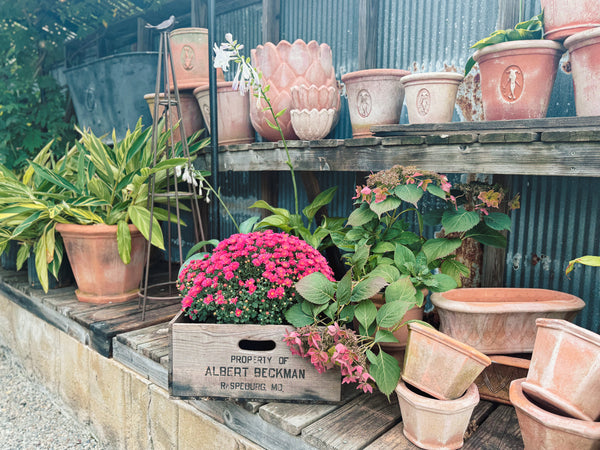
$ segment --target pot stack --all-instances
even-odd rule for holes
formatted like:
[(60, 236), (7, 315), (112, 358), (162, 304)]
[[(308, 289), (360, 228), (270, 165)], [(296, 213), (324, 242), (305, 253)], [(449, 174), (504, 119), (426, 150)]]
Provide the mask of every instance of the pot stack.
[(479, 351), (432, 328), (417, 322), (408, 323), (409, 333), (401, 380), (396, 389), (404, 425), (403, 432), (406, 437), (417, 446), (427, 449), (457, 449), (463, 446), (463, 437), (475, 407), (479, 402), (478, 388), (474, 381), (485, 368), (491, 364), (491, 360)]
[(515, 407), (524, 443), (526, 449), (543, 448), (581, 449), (600, 449), (600, 336), (592, 332), (564, 320), (540, 318), (536, 321), (537, 333), (530, 367), (526, 378), (512, 381), (510, 388), (510, 400)]

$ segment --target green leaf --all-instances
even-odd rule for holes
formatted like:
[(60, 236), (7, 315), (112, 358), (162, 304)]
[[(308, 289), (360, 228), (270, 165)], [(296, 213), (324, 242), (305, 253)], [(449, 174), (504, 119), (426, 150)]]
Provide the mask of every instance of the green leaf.
[(442, 217), (442, 224), (446, 233), (460, 232), (464, 232), (469, 230), (476, 226), (480, 221), (479, 213), (472, 211), (467, 211), (461, 208), (457, 210), (452, 208), (445, 211)]
[(42, 234), (34, 247), (35, 259), (35, 265), (37, 274), (41, 285), (43, 290), (47, 293), (49, 288), (48, 266), (47, 253), (47, 244), (46, 235)]
[(422, 250), (425, 254), (427, 258), (427, 262), (430, 263), (435, 260), (443, 258), (453, 253), (462, 243), (461, 239), (435, 238), (437, 239), (430, 239), (424, 243)]
[(436, 282), (437, 286), (431, 286), (430, 289), (434, 292), (445, 292), (452, 289), (456, 289), (457, 285), (456, 281), (451, 276), (441, 273), (433, 275), (433, 278)]
[(285, 312), (285, 316), (287, 321), (291, 324), (296, 327), (301, 327), (309, 325), (313, 323), (314, 321), (313, 317), (303, 312), (301, 304), (295, 304)]
[(374, 340), (375, 343), (384, 342), (391, 343), (395, 343), (399, 342), (397, 338), (395, 337), (391, 331), (381, 329), (376, 332)]
[(273, 227), (280, 228), (286, 232), (292, 229), (288, 225), (289, 221), (289, 217), (287, 217), (280, 215), (271, 215), (266, 217), (257, 224), (257, 228), (268, 227)]
[(380, 277), (384, 279), (388, 283), (392, 283), (400, 277), (400, 273), (398, 269), (392, 265), (388, 264), (379, 264), (369, 273), (369, 277)]
[(398, 279), (389, 285), (388, 285), (385, 291), (385, 295), (386, 303), (389, 303), (399, 301), (410, 302), (410, 301), (414, 302), (415, 298), (416, 290), (414, 286), (409, 277), (404, 277), (400, 279)]
[(256, 223), (260, 220), (260, 216), (252, 216), (240, 223), (239, 228), (239, 232), (245, 234), (251, 233), (253, 230)]
[(273, 207), (266, 202), (262, 200), (259, 200), (254, 203), (249, 207), (252, 208), (257, 208), (266, 209), (272, 212), (273, 214), (283, 216), (289, 218), (290, 214), (290, 213), (287, 209)]
[(337, 190), (337, 186), (334, 186), (318, 194), (315, 198), (312, 203), (303, 209), (303, 213), (308, 219), (310, 223), (320, 208), (329, 204), (332, 200)]
[(342, 305), (347, 305), (350, 301), (352, 290), (352, 268), (346, 272), (346, 273), (342, 278), (337, 284), (337, 288), (336, 297), (338, 303)]
[(365, 224), (371, 220), (378, 217), (377, 214), (372, 211), (367, 203), (362, 203), (359, 208), (352, 211), (348, 218), (348, 225), (355, 227), (357, 227)]
[(484, 221), (486, 225), (495, 230), (500, 231), (506, 230), (510, 231), (512, 222), (509, 216), (503, 213), (497, 212), (490, 212), (489, 214), (484, 216)]
[(389, 211), (393, 211), (401, 205), (401, 200), (395, 197), (391, 197), (391, 196), (380, 202), (372, 202), (369, 206), (372, 211), (377, 214), (378, 217), (381, 217), (381, 215)]
[(431, 194), (444, 200), (446, 199), (449, 194), (447, 193), (438, 186), (434, 184), (429, 184), (427, 187), (427, 192), (431, 193)]
[(369, 298), (380, 292), (380, 290), (388, 284), (383, 278), (379, 277), (369, 277), (362, 280), (356, 285), (352, 291), (351, 300), (349, 300), (353, 303), (357, 303)]
[(600, 267), (600, 256), (587, 255), (579, 257), (569, 261), (568, 265), (564, 274), (568, 275), (574, 268), (575, 264), (579, 263), (584, 265), (591, 266)]
[(374, 322), (377, 316), (377, 309), (371, 300), (365, 300), (356, 305), (354, 312), (354, 317), (366, 330)]
[(382, 305), (377, 312), (376, 320), (379, 327), (389, 328), (398, 325), (408, 310), (415, 306), (413, 301), (394, 301), (392, 302), (387, 302)]
[(131, 260), (131, 236), (130, 231), (127, 224), (124, 220), (120, 220), (117, 224), (117, 237), (118, 249), (120, 257), (124, 264), (129, 264)]
[(470, 270), (462, 263), (454, 259), (450, 259), (443, 262), (440, 268), (441, 272), (450, 276), (454, 279), (457, 284), (457, 287), (462, 287), (461, 276), (468, 277), (470, 274)]
[(329, 280), (320, 272), (314, 272), (304, 277), (297, 282), (295, 286), (297, 292), (306, 300), (315, 304), (323, 304), (335, 299), (334, 298), (336, 288), (335, 283)]
[[(132, 205), (127, 209), (132, 222), (139, 230), (146, 239), (150, 239), (150, 213), (146, 208), (136, 205)], [(152, 217), (152, 232), (151, 241), (152, 245), (164, 250), (164, 240), (162, 231), (155, 217)]]
[(483, 223), (480, 224), (465, 234), (465, 238), (472, 238), (481, 243), (492, 247), (501, 248), (505, 248), (507, 244), (507, 240), (505, 236), (499, 232), (490, 228)]
[(188, 259), (194, 254), (204, 247), (209, 245), (215, 247), (220, 243), (217, 239), (212, 239), (205, 241), (201, 241), (194, 245), (188, 252), (186, 256), (186, 260)]
[(414, 184), (404, 185), (398, 186), (394, 189), (394, 193), (402, 200), (408, 203), (410, 203), (417, 207), (418, 202), (422, 197), (424, 193), (423, 189), (419, 188)]
[(415, 255), (410, 249), (403, 245), (397, 244), (395, 249), (394, 256), (394, 263), (398, 268), (402, 268), (406, 264), (415, 264), (416, 262)]
[(74, 185), (64, 178), (48, 169), (37, 164), (33, 162), (31, 164), (34, 168), (36, 174), (42, 178), (63, 189), (74, 192), (75, 194), (80, 195), (82, 194), (80, 190)]
[(395, 245), (390, 242), (378, 242), (372, 249), (372, 253), (377, 254), (381, 254), (389, 252), (393, 252), (395, 249)]
[(381, 350), (380, 350), (378, 354), (372, 356), (371, 365), (369, 369), (369, 373), (374, 379), (380, 391), (389, 397), (389, 396), (395, 389), (399, 382), (401, 370), (398, 362), (395, 358)]

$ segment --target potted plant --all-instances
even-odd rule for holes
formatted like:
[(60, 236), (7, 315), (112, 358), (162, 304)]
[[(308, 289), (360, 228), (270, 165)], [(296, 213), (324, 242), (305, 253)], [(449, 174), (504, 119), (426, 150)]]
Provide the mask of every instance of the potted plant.
[(466, 64), (465, 75), (470, 71), (474, 64), (478, 63), (481, 74), (481, 86), (485, 120), (525, 119), (545, 117), (559, 61), (564, 49), (560, 43), (543, 39), (543, 12), (527, 21), (521, 22), (512, 29), (496, 31), (489, 36), (477, 42), (472, 46), (476, 51)]

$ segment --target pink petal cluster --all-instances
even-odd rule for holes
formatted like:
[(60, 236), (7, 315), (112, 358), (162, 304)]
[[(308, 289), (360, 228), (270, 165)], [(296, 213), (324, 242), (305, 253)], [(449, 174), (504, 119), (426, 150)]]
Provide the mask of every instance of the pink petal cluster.
[(178, 287), (182, 295), (182, 309), (190, 319), (201, 322), (279, 324), (284, 322), (284, 313), (296, 300), (295, 283), (308, 274), (319, 271), (333, 281), (333, 273), (324, 257), (315, 249), (299, 238), (283, 233), (277, 233), (270, 230), (244, 234), (234, 234), (220, 243), (211, 254), (197, 260), (191, 261), (179, 274)]

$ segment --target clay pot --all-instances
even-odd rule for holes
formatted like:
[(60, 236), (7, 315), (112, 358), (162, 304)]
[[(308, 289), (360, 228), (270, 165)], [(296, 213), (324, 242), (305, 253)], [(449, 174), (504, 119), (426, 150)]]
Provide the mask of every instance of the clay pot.
[(595, 421), (600, 419), (600, 335), (563, 320), (547, 319), (537, 319), (537, 335), (531, 362), (526, 381), (522, 383), (523, 390), (531, 397), (543, 405), (550, 405), (577, 419)]
[(566, 417), (549, 412), (537, 405), (527, 398), (522, 389), (523, 378), (512, 382), (510, 388), (510, 399), (515, 408), (524, 444), (526, 450), (549, 449), (594, 450), (600, 448), (600, 423), (584, 421)]
[[(570, 66), (574, 84), (576, 116), (595, 116), (600, 115), (600, 87), (598, 83), (600, 76), (600, 28), (597, 28), (579, 33), (566, 39), (564, 45), (569, 50)], [(598, 13), (600, 9), (596, 6), (595, 12)]]
[(345, 85), (353, 134), (353, 138), (367, 137), (372, 135), (370, 128), (374, 125), (399, 124), (404, 96), (404, 89), (401, 82), (402, 77), (411, 74), (407, 71), (396, 69), (369, 69), (348, 73), (342, 76), (342, 81)]
[(570, 294), (545, 289), (509, 288), (461, 288), (431, 295), (431, 300), (439, 314), (440, 320), (440, 331), (477, 349), (486, 354), (508, 354), (533, 352), (536, 333), (535, 319), (542, 317), (563, 319), (572, 321), (585, 304), (581, 299)]
[[(199, 86), (209, 83), (209, 67), (208, 30), (204, 28), (180, 28), (170, 32), (170, 40), (174, 71), (178, 89), (194, 89)], [(217, 69), (217, 79), (223, 80), (223, 73), (221, 69)], [(169, 87), (172, 91), (174, 87), (173, 80), (169, 76)]]
[[(263, 85), (269, 85), (270, 89), (268, 94), (275, 114), (286, 108), (286, 112), (278, 118), (285, 139), (289, 140), (298, 139), (291, 123), (292, 96), (291, 91), (292, 86), (311, 85), (338, 88), (332, 61), (332, 53), (330, 47), (326, 44), (319, 44), (315, 41), (305, 42), (299, 39), (292, 44), (286, 41), (281, 41), (276, 45), (269, 42), (251, 50), (252, 65), (263, 74)], [(250, 112), (252, 124), (256, 131), (265, 139), (271, 141), (277, 141), (281, 139), (279, 132), (271, 128), (265, 119), (273, 121), (270, 111), (263, 111), (268, 106), (262, 98), (259, 105), (254, 101), (250, 102)]]
[(409, 331), (402, 375), (402, 379), (413, 386), (440, 400), (453, 400), (462, 396), (466, 390), (475, 380), (484, 369), (491, 364), (491, 360), (486, 356), (473, 348), (458, 341), (432, 328), (419, 323), (409, 323), (408, 327)]
[(65, 247), (78, 288), (75, 293), (79, 301), (93, 303), (118, 303), (137, 298), (145, 261), (146, 240), (134, 225), (129, 225), (131, 236), (131, 262), (127, 265), (123, 263), (119, 255), (117, 243), (117, 226), (101, 224), (88, 225), (66, 224), (57, 224), (56, 229), (62, 236)]
[(315, 140), (325, 138), (330, 132), (336, 116), (336, 109), (323, 109), (319, 110), (315, 109), (310, 110), (306, 109), (300, 110), (293, 109), (291, 112), (291, 122), (294, 130), (299, 139), (306, 140)]
[(481, 82), (482, 98), (485, 120), (497, 120), (542, 118), (546, 115), (559, 61), (564, 49), (561, 44), (553, 41), (539, 40), (520, 40), (501, 43), (485, 47), (475, 52), (473, 58), (478, 62), (481, 74)]
[(458, 87), (464, 76), (460, 74), (448, 72), (434, 72), (432, 73), (419, 73), (405, 76), (401, 80), (404, 87), (409, 123), (430, 123), (451, 122), (452, 120)]
[(600, 26), (600, 5), (598, 0), (540, 0), (541, 6), (544, 13), (544, 38), (550, 40), (562, 40), (572, 35), (586, 30), (592, 28)]
[[(183, 120), (182, 120), (186, 136), (187, 137), (202, 129), (204, 125), (203, 119), (197, 102), (192, 92), (180, 91), (179, 94)], [(170, 116), (169, 119), (173, 125), (177, 124), (179, 120), (177, 109), (175, 103), (176, 99), (174, 93), (170, 93), (170, 99), (171, 105), (169, 109)], [(154, 119), (154, 113), (155, 93), (144, 94), (144, 98), (147, 102), (152, 116)], [(161, 103), (166, 103), (167, 99), (164, 93), (159, 93), (160, 102), (159, 105), (159, 117), (162, 116), (165, 105)], [(181, 135), (180, 126), (174, 131), (173, 142), (181, 142)]]
[[(242, 96), (239, 91), (232, 89), (233, 82), (217, 82), (217, 89), (218, 134), (218, 141), (219, 145), (226, 145), (255, 142), (255, 134), (250, 121), (249, 110), (249, 96), (247, 92)], [(210, 104), (209, 85), (205, 85), (195, 89), (193, 93), (199, 106), (209, 131), (210, 131)]]
[(395, 391), (397, 395), (402, 415), (403, 427), (403, 432), (407, 439), (419, 447), (426, 449), (457, 449), (463, 446), (463, 436), (468, 426), (473, 410), (480, 400), (476, 384), (471, 384), (463, 396), (455, 400), (448, 401), (433, 399), (417, 393), (410, 389), (404, 382), (400, 381)]
[(526, 377), (530, 364), (531, 354), (521, 354), (517, 356), (499, 355), (488, 355), (492, 362), (479, 376), (475, 381), (478, 388), (481, 400), (483, 399), (510, 405), (509, 392), (510, 384), (513, 380)]
[(332, 109), (339, 110), (340, 106), (340, 98), (339, 89), (336, 87), (321, 85), (322, 86), (310, 85), (291, 86), (292, 108), (300, 110), (306, 109), (310, 110), (315, 109), (319, 110), (324, 109)]

